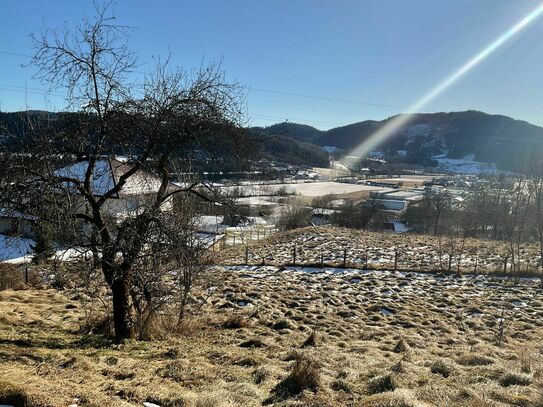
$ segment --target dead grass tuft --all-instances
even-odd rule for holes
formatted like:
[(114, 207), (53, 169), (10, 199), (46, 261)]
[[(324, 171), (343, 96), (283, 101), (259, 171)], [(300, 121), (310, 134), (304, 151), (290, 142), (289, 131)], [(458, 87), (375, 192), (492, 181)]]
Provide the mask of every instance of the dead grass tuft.
[(379, 394), (371, 396), (365, 399), (360, 405), (360, 407), (421, 407), (424, 405), (418, 402), (416, 398), (409, 391), (403, 390), (395, 390), (397, 391)]
[(436, 360), (430, 367), (430, 371), (435, 374), (439, 374), (446, 378), (450, 376), (453, 370), (451, 366), (449, 364), (442, 360)]
[(3, 405), (10, 405), (14, 407), (35, 407), (35, 404), (32, 404), (30, 399), (25, 390), (14, 384), (10, 382), (4, 381), (0, 381), (0, 403)]
[(276, 386), (273, 390), (274, 396), (272, 399), (268, 399), (268, 403), (278, 399), (285, 399), (299, 394), (305, 390), (310, 390), (316, 392), (321, 385), (321, 381), (320, 364), (314, 360), (303, 354), (299, 354), (294, 363), (291, 373)]
[(370, 380), (367, 385), (367, 392), (370, 394), (376, 394), (386, 392), (394, 391), (397, 386), (395, 380), (391, 374), (385, 374), (387, 375), (378, 376)]
[(403, 353), (408, 351), (410, 347), (409, 346), (403, 339), (402, 339), (398, 341), (393, 350), (393, 352), (398, 353)]
[(302, 345), (302, 348), (307, 347), (313, 347), (317, 346), (317, 344), (319, 337), (316, 330), (313, 330), (309, 336), (304, 342)]
[(224, 322), (223, 321), (222, 327), (226, 329), (236, 329), (245, 328), (251, 326), (251, 324), (249, 320), (244, 316), (246, 315), (232, 313)]
[(457, 359), (457, 363), (464, 366), (485, 366), (490, 365), (495, 363), (495, 360), (489, 357), (483, 355), (473, 354), (466, 354)]
[(501, 386), (506, 387), (515, 385), (520, 386), (528, 386), (532, 383), (532, 379), (529, 375), (521, 373), (507, 373), (501, 377), (499, 381)]

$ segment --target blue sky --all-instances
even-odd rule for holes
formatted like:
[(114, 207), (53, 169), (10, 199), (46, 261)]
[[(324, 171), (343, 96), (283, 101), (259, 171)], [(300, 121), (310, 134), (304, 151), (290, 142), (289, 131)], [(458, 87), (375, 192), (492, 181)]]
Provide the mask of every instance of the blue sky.
[[(136, 27), (130, 39), (130, 46), (138, 52), (142, 72), (152, 67), (153, 56), (171, 54), (172, 63), (188, 68), (199, 66), (202, 60), (221, 58), (228, 78), (242, 82), (248, 89), (247, 106), (250, 125), (269, 125), (286, 119), (325, 129), (368, 119), (382, 119), (401, 112), (539, 4), (541, 0), (231, 0), (169, 1), (118, 0), (115, 7), (118, 22)], [(501, 114), (543, 125), (543, 16), (423, 109), (430, 112), (474, 109)], [(39, 1), (3, 0), (0, 4), (0, 109), (4, 111), (22, 110), (27, 106), (33, 109), (63, 110), (64, 104), (60, 93), (43, 94), (46, 85), (33, 80), (33, 68), (21, 68), (32, 52), (30, 33), (40, 31), (41, 27), (77, 23), (81, 17), (92, 13), (92, 3), (85, 0), (57, 0)], [(334, 100), (295, 96), (289, 94), (323, 97)]]

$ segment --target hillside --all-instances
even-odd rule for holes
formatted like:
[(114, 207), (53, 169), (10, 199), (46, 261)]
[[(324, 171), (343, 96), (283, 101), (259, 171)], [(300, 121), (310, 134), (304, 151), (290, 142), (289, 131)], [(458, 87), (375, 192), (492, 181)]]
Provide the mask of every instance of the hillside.
[[(421, 163), (433, 155), (447, 153), (449, 158), (461, 158), (471, 154), (477, 161), (497, 163), (501, 168), (515, 169), (514, 159), (527, 153), (543, 153), (543, 128), (505, 116), (488, 114), (476, 111), (423, 114), (414, 115), (410, 123), (387, 141), (381, 148), (393, 150), (407, 150), (406, 161), (413, 163)], [(323, 146), (334, 146), (344, 150), (350, 150), (369, 137), (394, 117), (380, 121), (368, 120), (324, 131), (319, 130), (311, 126), (288, 122), (280, 123), (267, 127), (253, 127), (248, 129), (249, 137), (255, 145), (253, 151), (259, 156), (293, 164), (320, 166), (326, 166), (328, 161), (327, 155), (319, 148)], [(54, 122), (58, 114), (32, 111), (27, 114), (23, 112), (7, 113), (0, 113), (0, 134), (14, 135), (8, 140), (11, 148), (16, 149), (21, 140), (28, 138), (29, 131), (28, 118), (32, 119), (34, 129)]]
[[(410, 161), (414, 162), (433, 155), (447, 153), (449, 158), (459, 158), (469, 155), (474, 155), (475, 160), (496, 163), (505, 168), (513, 168), (512, 158), (530, 152), (543, 152), (543, 128), (505, 116), (488, 114), (476, 111), (424, 114), (415, 115), (409, 125), (401, 130), (382, 146), (383, 149), (406, 150)], [(308, 126), (291, 123), (284, 123), (265, 128), (263, 132), (270, 133), (281, 130), (285, 136), (312, 142), (321, 146), (334, 146), (341, 149), (350, 150), (369, 137), (394, 117), (381, 121), (369, 120), (331, 129), (327, 131), (320, 131)]]
[[(543, 356), (541, 349), (543, 303), (540, 298), (539, 279), (494, 278), (488, 275), (470, 275), (471, 267), (458, 276), (442, 274), (327, 268), (282, 267), (274, 265), (226, 266), (243, 258), (243, 245), (218, 253), (217, 264), (210, 267), (191, 297), (189, 317), (177, 325), (177, 309), (165, 308), (146, 341), (112, 342), (103, 301), (108, 292), (97, 288), (79, 284), (80, 268), (74, 267), (62, 290), (41, 286), (38, 275), (67, 276), (65, 269), (30, 268), (34, 288), (21, 282), (15, 290), (0, 291), (0, 353), (3, 362), (0, 377), (0, 404), (43, 407), (55, 406), (168, 407), (235, 407), (239, 406), (414, 407), (439, 406), (477, 407), (542, 406)], [(318, 253), (321, 247), (335, 247), (340, 253), (346, 242), (360, 249), (365, 245), (386, 251), (400, 243), (404, 253), (435, 244), (435, 237), (420, 235), (407, 240), (398, 236), (328, 228), (311, 228), (274, 236), (264, 242), (265, 252), (277, 259), (283, 252), (289, 257), (295, 242), (301, 256)], [(484, 247), (485, 252), (500, 252), (500, 242), (474, 241), (473, 247)]]
[[(250, 146), (251, 159), (266, 158), (290, 164), (326, 167), (328, 166), (328, 155), (318, 146), (313, 143), (321, 132), (309, 126), (287, 124), (273, 125), (268, 132), (263, 132), (261, 128), (251, 128), (247, 130), (246, 139)], [(37, 111), (29, 111), (27, 112), (0, 112), (0, 143), (12, 151), (22, 150), (24, 143), (32, 140), (33, 134), (44, 134), (47, 128), (60, 125), (62, 118), (67, 116), (60, 113)], [(211, 140), (199, 140), (202, 144), (207, 143), (207, 148), (214, 156), (223, 158), (222, 163), (229, 157), (231, 151), (223, 140), (209, 139)], [(180, 153), (186, 153), (187, 149), (198, 148), (200, 146), (179, 146)], [(211, 170), (206, 165), (202, 159), (202, 170)]]

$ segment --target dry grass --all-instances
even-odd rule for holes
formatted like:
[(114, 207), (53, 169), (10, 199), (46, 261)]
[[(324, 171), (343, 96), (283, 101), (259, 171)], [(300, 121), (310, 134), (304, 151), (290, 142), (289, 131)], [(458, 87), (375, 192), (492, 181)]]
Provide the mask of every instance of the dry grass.
[[(223, 282), (198, 315), (187, 319), (184, 325), (173, 330), (164, 325), (160, 330), (163, 339), (114, 344), (103, 334), (101, 318), (89, 324), (80, 293), (73, 290), (0, 291), (0, 396), (12, 393), (39, 406), (66, 406), (78, 399), (81, 406), (140, 407), (145, 400), (166, 407), (212, 407), (259, 406), (265, 402), (277, 406), (454, 407), (543, 406), (543, 356), (541, 342), (543, 335), (543, 301), (537, 284), (531, 281), (520, 282), (469, 276), (460, 278), (418, 274), (326, 270), (313, 273), (269, 267), (235, 268), (216, 267), (212, 270)], [(494, 339), (503, 308), (507, 321), (506, 340), (499, 344)], [(195, 292), (199, 299), (204, 293)]]
[[(397, 251), (397, 269), (406, 271), (449, 272), (449, 254), (451, 254), (451, 272), (490, 274), (501, 274), (504, 270), (504, 262), (508, 261), (506, 271), (510, 272), (511, 268), (508, 244), (504, 242), (478, 239), (466, 239), (463, 248), (460, 238), (451, 239), (443, 237), (440, 244), (437, 236), (408, 234), (404, 235), (339, 228), (338, 227), (308, 227), (274, 235), (269, 238), (261, 240), (255, 245), (250, 245), (249, 250), (248, 263), (254, 265), (266, 265), (285, 266), (294, 264), (293, 252), (296, 247), (296, 265), (313, 266), (320, 266), (322, 259), (325, 266), (342, 266), (346, 254), (346, 267), (359, 268), (366, 268), (376, 270), (392, 270), (395, 265), (395, 256)], [(540, 275), (539, 248), (534, 244), (526, 244), (521, 253), (520, 260), (520, 270), (523, 275)], [(227, 265), (239, 265), (245, 263), (245, 245), (238, 245), (225, 249), (216, 256), (217, 263)]]

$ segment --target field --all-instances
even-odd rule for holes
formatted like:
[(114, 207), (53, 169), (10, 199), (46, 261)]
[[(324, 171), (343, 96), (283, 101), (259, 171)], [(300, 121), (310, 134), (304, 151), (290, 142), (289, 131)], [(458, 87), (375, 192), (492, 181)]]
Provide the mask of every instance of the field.
[[(108, 338), (101, 305), (87, 296), (87, 292), (70, 283), (63, 291), (45, 287), (0, 291), (0, 402), (23, 407), (73, 406), (222, 407), (271, 405), (276, 406), (442, 407), (543, 406), (543, 292), (539, 278), (511, 278), (467, 273), (473, 268), (473, 250), (477, 247), (479, 271), (489, 273), (500, 264), (498, 243), (467, 240), (460, 275), (431, 272), (423, 266), (434, 262), (435, 238), (430, 236), (402, 236), (328, 228), (308, 228), (267, 238), (251, 249), (251, 255), (267, 253), (265, 266), (259, 257), (250, 257), (256, 265), (234, 265), (244, 253), (244, 247), (232, 247), (214, 255), (217, 264), (207, 269), (207, 288), (194, 291), (192, 314), (179, 326), (165, 313), (153, 328), (154, 339), (116, 344)], [(288, 266), (293, 245), (297, 246), (299, 262), (316, 263), (322, 251), (328, 267)], [(426, 272), (390, 271), (396, 247), (405, 255), (398, 269), (419, 269)], [(364, 270), (361, 262), (353, 262), (369, 250), (374, 270)], [(342, 259), (342, 247), (348, 247), (348, 265), (361, 268), (334, 268)], [(534, 248), (527, 248), (526, 257), (537, 255)]]
[(334, 182), (298, 182), (296, 183), (274, 184), (254, 184), (235, 187), (222, 187), (221, 189), (225, 191), (241, 190), (246, 195), (274, 195), (280, 190), (284, 190), (290, 193), (294, 193), (306, 197), (316, 197), (326, 195), (343, 195), (362, 192), (368, 193), (371, 191), (386, 190), (386, 188), (372, 186), (361, 184), (353, 184)]
[[(324, 265), (335, 266), (343, 265), (344, 255), (346, 266), (352, 267), (389, 270), (395, 267), (400, 270), (415, 271), (446, 271), (466, 273), (482, 273), (493, 274), (511, 271), (511, 260), (509, 254), (509, 246), (503, 242), (477, 239), (441, 238), (425, 235), (402, 235), (390, 233), (372, 232), (332, 227), (309, 227), (290, 232), (279, 234), (248, 247), (240, 246), (229, 248), (219, 254), (221, 262), (225, 264), (244, 264), (247, 252), (249, 264), (259, 265), (263, 264), (281, 266), (292, 265), (295, 259), (297, 265), (316, 266), (323, 261)], [(539, 248), (534, 244), (527, 244), (522, 249), (518, 260), (521, 271), (527, 275), (540, 275)], [(292, 256), (296, 247), (296, 259)]]
[(518, 283), (481, 277), (446, 278), (427, 274), (325, 270), (321, 272), (260, 267), (225, 268), (217, 266), (211, 271), (223, 281), (202, 311), (179, 329), (172, 330), (161, 340), (113, 344), (98, 334), (83, 334), (88, 318), (82, 295), (76, 291), (39, 290), (5, 291), (0, 293), (0, 357), (2, 361), (0, 376), (0, 397), (9, 392), (34, 400), (32, 406), (140, 406), (146, 401), (164, 407), (181, 406), (223, 407), (272, 405), (281, 406), (541, 406), (543, 402), (543, 356), (541, 348), (543, 307), (539, 286), (532, 280), (522, 280)]

